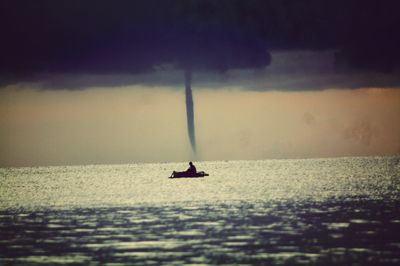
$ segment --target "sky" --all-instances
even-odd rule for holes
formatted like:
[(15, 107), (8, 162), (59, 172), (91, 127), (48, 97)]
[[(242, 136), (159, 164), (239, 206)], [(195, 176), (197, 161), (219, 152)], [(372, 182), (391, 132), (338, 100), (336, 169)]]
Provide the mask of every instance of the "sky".
[[(400, 151), (400, 127), (397, 120), (400, 114), (399, 35), (400, 22), (396, 12), (396, 1), (323, 1), (203, 1), (110, 1), (60, 2), (38, 0), (33, 2), (17, 1), (0, 3), (1, 9), (6, 11), (0, 22), (3, 39), (0, 49), (0, 148), (0, 167), (182, 161), (309, 158), (348, 156), (398, 155)], [(193, 93), (196, 154), (191, 147), (187, 126), (184, 70), (192, 73), (191, 89)]]

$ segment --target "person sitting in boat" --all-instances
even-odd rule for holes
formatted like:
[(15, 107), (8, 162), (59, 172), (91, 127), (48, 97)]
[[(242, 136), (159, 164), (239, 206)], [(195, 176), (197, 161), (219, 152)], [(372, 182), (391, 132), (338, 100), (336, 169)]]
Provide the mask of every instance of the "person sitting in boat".
[(189, 168), (185, 171), (189, 174), (195, 174), (197, 173), (197, 169), (196, 168), (192, 162), (189, 162)]
[(173, 171), (173, 172), (169, 178), (173, 178), (188, 177), (201, 177), (208, 176), (210, 175), (202, 171), (199, 172), (198, 173), (196, 168), (192, 162), (189, 162), (189, 168), (185, 171), (181, 172)]

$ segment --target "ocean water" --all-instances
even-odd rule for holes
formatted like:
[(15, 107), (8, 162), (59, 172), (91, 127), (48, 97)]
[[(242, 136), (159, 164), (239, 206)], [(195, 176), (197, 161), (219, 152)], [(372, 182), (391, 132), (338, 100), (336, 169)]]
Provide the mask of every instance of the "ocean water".
[(186, 169), (187, 163), (103, 165), (17, 168), (0, 168), (0, 265), (52, 264), (167, 265), (214, 265), (218, 264), (269, 265), (400, 265), (400, 157), (358, 157), (350, 158), (291, 160), (230, 161), (197, 162), (197, 169), (207, 171), (211, 176), (194, 179), (167, 179), (172, 171)]

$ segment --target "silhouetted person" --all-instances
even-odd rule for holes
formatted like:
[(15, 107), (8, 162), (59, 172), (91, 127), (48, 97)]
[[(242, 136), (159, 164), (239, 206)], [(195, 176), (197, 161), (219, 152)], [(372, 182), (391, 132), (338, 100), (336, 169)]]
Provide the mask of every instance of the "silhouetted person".
[(195, 174), (197, 173), (197, 169), (196, 168), (192, 162), (189, 162), (189, 168), (185, 171), (190, 174)]
[(197, 172), (197, 170), (193, 163), (191, 162), (189, 162), (189, 168), (185, 171), (181, 172), (173, 171), (173, 172), (169, 178), (173, 178), (190, 177), (202, 177), (209, 176), (209, 174), (208, 174), (203, 171)]

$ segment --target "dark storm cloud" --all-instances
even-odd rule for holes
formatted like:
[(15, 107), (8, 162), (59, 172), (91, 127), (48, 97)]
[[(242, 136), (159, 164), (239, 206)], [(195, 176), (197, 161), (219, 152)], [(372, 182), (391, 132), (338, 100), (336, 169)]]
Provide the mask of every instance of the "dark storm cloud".
[(236, 5), (231, 11), (226, 10), (228, 2), (208, 1), (145, 1), (59, 1), (13, 2), (5, 4), (2, 9), (7, 15), (2, 22), (5, 34), (0, 71), (7, 76), (20, 75), (28, 75), (38, 72), (114, 74), (119, 73), (138, 73), (150, 71), (156, 66), (165, 63), (171, 63), (180, 68), (202, 69), (223, 71), (232, 68), (255, 68), (267, 65), (270, 59), (264, 42), (256, 32), (248, 31), (237, 19), (239, 10)]
[[(269, 51), (276, 49), (285, 50), (297, 50), (301, 49), (316, 50), (335, 49), (335, 69), (345, 71), (356, 69), (360, 70), (393, 73), (398, 69), (400, 56), (399, 49), (400, 43), (398, 31), (400, 27), (396, 1), (365, 1), (273, 0), (213, 0), (115, 1), (50, 1), (17, 1), (1, 1), (0, 29), (2, 36), (0, 55), (0, 81), (3, 85), (23, 81), (39, 81), (46, 78), (55, 82), (62, 82), (63, 78), (56, 79), (52, 77), (70, 77), (79, 76), (83, 83), (98, 85), (95, 78), (92, 83), (81, 77), (105, 76), (110, 85), (122, 83), (113, 77), (122, 76), (126, 84), (142, 83), (139, 78), (165, 64), (171, 64), (175, 69), (189, 68), (196, 71), (223, 73), (233, 69), (255, 69), (269, 66), (271, 59)], [(385, 79), (381, 83), (399, 83), (397, 79)], [(166, 77), (165, 83), (175, 78)], [(374, 79), (365, 82), (374, 85)], [(279, 59), (272, 59), (274, 64)], [(327, 80), (321, 82), (326, 85)]]
[[(384, 72), (377, 72), (373, 70), (359, 69), (338, 70), (335, 66), (335, 57), (336, 51), (331, 50), (323, 51), (299, 51), (291, 50), (289, 51), (271, 51), (272, 63), (267, 67), (260, 69), (232, 69), (224, 72), (199, 70), (193, 73), (192, 80), (196, 89), (209, 89), (230, 88), (262, 91), (269, 90), (285, 90), (285, 91), (362, 88), (369, 87), (400, 87), (400, 71)], [(46, 74), (36, 75), (31, 79), (41, 81), (34, 84), (28, 82), (26, 86), (30, 87), (35, 86), (42, 89), (59, 89), (78, 90), (91, 87), (111, 87), (124, 86), (132, 84), (145, 86), (149, 88), (166, 87), (174, 89), (182, 89), (184, 81), (183, 71), (166, 65), (157, 67), (151, 72), (138, 73), (133, 75), (124, 73), (118, 74)], [(21, 82), (19, 86), (25, 85)]]

